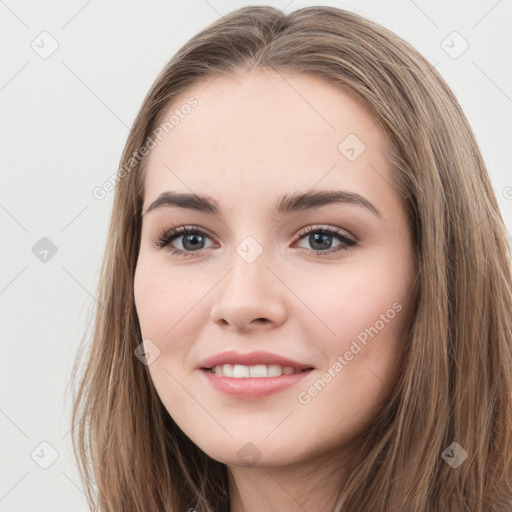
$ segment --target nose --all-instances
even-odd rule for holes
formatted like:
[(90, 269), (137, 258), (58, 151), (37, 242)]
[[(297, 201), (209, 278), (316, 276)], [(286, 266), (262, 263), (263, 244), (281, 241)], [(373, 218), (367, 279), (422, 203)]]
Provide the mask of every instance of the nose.
[(231, 267), (219, 284), (215, 287), (216, 291), (215, 300), (211, 310), (210, 318), (224, 328), (228, 327), (241, 332), (247, 332), (253, 330), (265, 330), (274, 328), (284, 322), (286, 315), (286, 295), (291, 293), (278, 276), (279, 272), (262, 254), (254, 262), (248, 262), (236, 253), (233, 258)]

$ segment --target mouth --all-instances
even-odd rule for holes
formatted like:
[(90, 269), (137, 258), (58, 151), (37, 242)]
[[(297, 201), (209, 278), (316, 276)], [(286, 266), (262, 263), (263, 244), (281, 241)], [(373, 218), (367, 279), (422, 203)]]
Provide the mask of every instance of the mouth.
[(200, 369), (208, 385), (221, 394), (235, 399), (246, 400), (259, 399), (279, 392), (297, 385), (315, 369), (310, 367), (301, 369), (276, 365), (258, 365), (250, 366), (225, 364), (212, 367), (205, 367)]
[(261, 364), (251, 366), (235, 364), (223, 364), (210, 367), (201, 368), (201, 369), (221, 377), (226, 377), (238, 379), (256, 378), (258, 379), (275, 378), (287, 375), (302, 374), (300, 373), (308, 372), (313, 369), (312, 367), (298, 368), (273, 364), (269, 365)]

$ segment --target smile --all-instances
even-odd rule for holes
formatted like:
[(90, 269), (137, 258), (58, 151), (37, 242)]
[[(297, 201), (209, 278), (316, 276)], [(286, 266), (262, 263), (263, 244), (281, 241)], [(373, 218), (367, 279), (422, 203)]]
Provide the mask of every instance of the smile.
[(300, 373), (305, 370), (298, 369), (290, 367), (272, 364), (273, 365), (263, 365), (265, 364), (251, 366), (241, 365), (223, 364), (225, 365), (218, 365), (210, 369), (211, 372), (219, 376), (238, 378), (250, 378), (248, 377), (263, 378), (278, 377), (282, 375), (288, 375), (296, 373)]
[[(288, 367), (281, 367), (278, 365), (257, 365), (253, 366), (233, 365), (224, 365), (211, 368), (204, 368), (200, 370), (206, 380), (207, 384), (217, 391), (229, 396), (246, 400), (264, 397), (278, 392), (291, 387), (297, 384), (313, 371), (313, 368), (305, 369), (301, 370)], [(226, 376), (224, 373), (226, 366), (232, 366), (232, 376)], [(262, 376), (264, 371), (267, 376)]]

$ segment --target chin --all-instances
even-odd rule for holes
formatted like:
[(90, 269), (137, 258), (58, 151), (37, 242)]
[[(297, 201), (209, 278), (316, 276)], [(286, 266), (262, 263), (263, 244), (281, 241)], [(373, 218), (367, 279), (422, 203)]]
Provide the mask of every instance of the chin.
[(256, 436), (252, 437), (248, 434), (237, 436), (222, 443), (217, 443), (212, 444), (211, 439), (205, 444), (197, 444), (208, 456), (217, 461), (229, 466), (246, 467), (276, 467), (288, 465), (297, 462), (301, 454), (289, 447), (284, 445), (281, 439), (276, 438), (273, 440), (261, 439)]

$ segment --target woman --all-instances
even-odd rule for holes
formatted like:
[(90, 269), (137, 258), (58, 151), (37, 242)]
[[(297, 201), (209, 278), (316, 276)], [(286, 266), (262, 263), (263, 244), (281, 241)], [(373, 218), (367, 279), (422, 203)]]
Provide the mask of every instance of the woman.
[(485, 165), (470, 127), (454, 95), (434, 68), (411, 46), (386, 29), (355, 14), (331, 7), (309, 7), (287, 14), (270, 7), (245, 7), (223, 17), (192, 38), (169, 62), (148, 93), (131, 130), (121, 159), (108, 241), (99, 286), (99, 303), (92, 343), (73, 412), (73, 439), (91, 509), (105, 511), (253, 511), (274, 510), (503, 512), (512, 510), (512, 280), (507, 235)]

